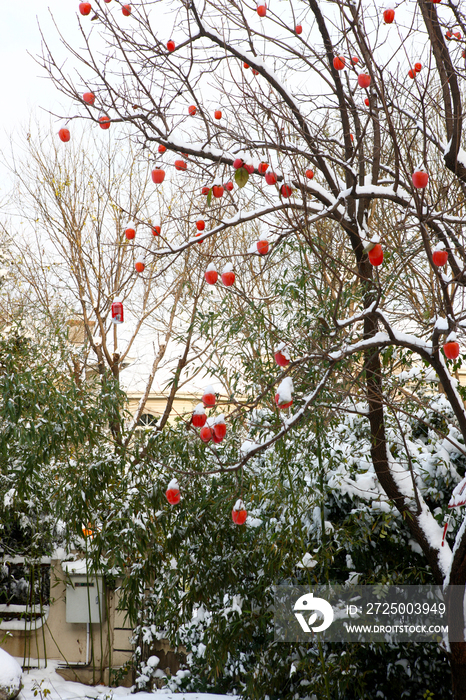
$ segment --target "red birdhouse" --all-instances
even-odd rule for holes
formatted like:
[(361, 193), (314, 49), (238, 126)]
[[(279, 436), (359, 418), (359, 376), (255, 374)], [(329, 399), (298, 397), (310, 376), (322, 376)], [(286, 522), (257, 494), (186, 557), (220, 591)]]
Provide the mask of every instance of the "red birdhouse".
[(112, 323), (116, 324), (120, 324), (124, 322), (124, 317), (123, 304), (119, 298), (115, 298), (111, 306), (111, 317)]

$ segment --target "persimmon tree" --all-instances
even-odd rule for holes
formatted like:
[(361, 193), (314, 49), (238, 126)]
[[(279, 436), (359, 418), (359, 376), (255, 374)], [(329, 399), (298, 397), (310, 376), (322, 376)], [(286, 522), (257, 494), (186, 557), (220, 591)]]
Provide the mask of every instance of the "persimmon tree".
[[(460, 365), (459, 344), (466, 320), (464, 311), (465, 255), (463, 234), (466, 156), (462, 148), (463, 132), (465, 15), (460, 5), (422, 0), (397, 7), (393, 16), (374, 5), (359, 5), (351, 2), (274, 4), (257, 12), (254, 3), (218, 2), (171, 2), (163, 15), (160, 4), (147, 2), (132, 4), (130, 16), (121, 17), (120, 6), (95, 0), (95, 23), (80, 18), (84, 47), (72, 47), (61, 37), (75, 64), (75, 73), (55, 59), (50, 37), (45, 37), (42, 63), (60, 90), (75, 101), (75, 108), (65, 117), (72, 139), (74, 119), (105, 120), (112, 130), (127, 129), (145, 162), (149, 161), (160, 184), (162, 169), (202, 208), (212, 224), (198, 237), (185, 233), (150, 252), (155, 265), (174, 266), (201, 240), (219, 240), (225, 231), (232, 241), (240, 227), (253, 225), (269, 235), (268, 254), (252, 272), (257, 275), (290, 248), (302, 271), (293, 306), (275, 316), (267, 305), (266, 291), (249, 302), (267, 310), (257, 353), (285, 343), (291, 362), (263, 382), (238, 382), (244, 398), (237, 401), (237, 412), (247, 413), (277, 396), (278, 405), (293, 403), (278, 429), (244, 451), (217, 457), (216, 471), (238, 471), (292, 431), (323, 401), (335, 411), (344, 410), (349, 396), (369, 424), (372, 469), (387, 498), (422, 551), (436, 583), (466, 584), (466, 529), (463, 524), (442, 543), (443, 526), (412, 472), (410, 449), (400, 424), (401, 443), (395, 453), (389, 449), (386, 424), (395, 404), (403, 406), (403, 392), (396, 392), (389, 378), (411, 357), (431, 368), (439, 381), (457, 422), (459, 437), (448, 434), (448, 442), (464, 453), (466, 418), (463, 400), (453, 373)], [(455, 699), (466, 698), (466, 641), (452, 643), (448, 649)], [(237, 245), (234, 255), (237, 277), (251, 273), (247, 258), (260, 252)], [(462, 631), (465, 623), (462, 611), (448, 622)], [(248, 331), (239, 323), (236, 334), (240, 346)], [(211, 257), (195, 271), (201, 280)], [(220, 244), (215, 252), (221, 263), (224, 255)], [(283, 276), (274, 284), (293, 284)], [(234, 190), (222, 186), (234, 181)]]

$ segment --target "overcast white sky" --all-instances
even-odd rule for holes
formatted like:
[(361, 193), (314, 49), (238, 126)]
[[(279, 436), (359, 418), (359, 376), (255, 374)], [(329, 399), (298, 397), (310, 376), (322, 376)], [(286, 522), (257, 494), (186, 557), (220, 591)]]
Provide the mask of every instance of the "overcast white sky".
[(57, 34), (53, 24), (52, 16), (60, 27), (65, 30), (67, 35), (79, 43), (77, 12), (79, 2), (74, 0), (14, 0), (10, 2), (2, 2), (2, 11), (0, 31), (0, 57), (2, 68), (3, 107), (0, 124), (1, 128), (1, 145), (4, 145), (5, 135), (28, 123), (31, 112), (42, 113), (44, 122), (48, 123), (49, 116), (42, 110), (53, 110), (63, 103), (63, 98), (45, 76), (44, 72), (28, 53), (36, 56), (41, 53), (41, 40), (38, 23), (53, 46), (59, 47)]

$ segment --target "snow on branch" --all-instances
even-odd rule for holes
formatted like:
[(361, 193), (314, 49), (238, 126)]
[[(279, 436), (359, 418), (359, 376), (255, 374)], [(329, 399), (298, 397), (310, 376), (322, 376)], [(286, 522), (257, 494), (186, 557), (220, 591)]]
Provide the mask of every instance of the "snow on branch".
[(416, 519), (431, 549), (437, 553), (438, 563), (445, 577), (449, 569), (452, 557), (452, 553), (447, 541), (442, 547), (443, 535), (443, 529), (434, 518), (422, 496), (413, 484), (413, 477), (409, 470), (404, 469), (401, 464), (395, 461), (387, 445), (387, 459), (392, 477), (400, 493), (406, 498), (413, 503), (420, 503), (421, 508), (421, 512), (411, 516)]

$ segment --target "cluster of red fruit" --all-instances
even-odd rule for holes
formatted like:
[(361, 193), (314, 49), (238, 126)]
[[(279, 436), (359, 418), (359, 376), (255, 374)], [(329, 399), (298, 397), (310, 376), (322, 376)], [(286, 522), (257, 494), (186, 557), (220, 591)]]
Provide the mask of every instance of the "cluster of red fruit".
[[(221, 279), (223, 284), (228, 287), (233, 285), (235, 281), (235, 274), (233, 271), (233, 267), (231, 263), (227, 263), (224, 268), (221, 275)], [(205, 273), (205, 278), (206, 282), (210, 285), (216, 284), (218, 277), (218, 273), (213, 263), (210, 263)]]
[(200, 428), (200, 437), (203, 442), (207, 443), (211, 440), (215, 443), (222, 442), (226, 434), (226, 425), (224, 415), (222, 414), (216, 417), (209, 419), (209, 425), (206, 424), (208, 420), (205, 412), (205, 408), (213, 408), (216, 402), (215, 393), (212, 387), (208, 386), (205, 390), (202, 398), (202, 402), (195, 407), (191, 418), (191, 422), (194, 427)]
[[(344, 56), (338, 56), (333, 59), (333, 64), (336, 70), (343, 70), (346, 64), (346, 60)], [(351, 63), (354, 65), (358, 64), (359, 60), (360, 59), (356, 56), (355, 56), (351, 58)]]
[[(366, 89), (370, 86), (371, 80), (371, 76), (366, 73), (360, 73), (358, 76), (358, 85), (362, 88)], [(334, 57), (333, 62), (333, 66), (338, 72), (344, 69), (346, 64), (346, 60), (344, 56), (340, 55)], [(352, 57), (351, 61), (353, 65), (356, 65), (359, 61), (358, 57)]]
[[(216, 183), (211, 188), (207, 186), (203, 186), (201, 190), (201, 195), (209, 195), (210, 191), (215, 198), (221, 198), (226, 190), (231, 192), (234, 187), (232, 180), (223, 185)], [(258, 174), (265, 174), (265, 180), (268, 185), (276, 185), (278, 177), (273, 171), (267, 172), (269, 165), (262, 161), (257, 168)], [(249, 174), (254, 173), (254, 165), (251, 163), (246, 163), (240, 158), (234, 159), (233, 166), (237, 172), (242, 168)], [(161, 168), (153, 168), (151, 175), (152, 179), (155, 184), (161, 184), (164, 180), (166, 171)], [(285, 198), (291, 197), (292, 189), (288, 184), (282, 184), (280, 188), (281, 195)], [(185, 161), (181, 160), (176, 160), (174, 164), (176, 170), (183, 171), (187, 169), (187, 165)], [(310, 168), (306, 172), (306, 177), (311, 180), (314, 176), (314, 172)], [(166, 147), (161, 144), (158, 150), (162, 154), (166, 151)], [(221, 118), (221, 112), (219, 111), (220, 116), (215, 118)]]
[[(269, 165), (265, 162), (261, 162), (257, 169), (258, 173), (265, 176), (265, 180), (268, 185), (276, 185), (278, 177), (273, 171), (267, 172)], [(254, 165), (251, 163), (246, 163), (240, 158), (236, 158), (233, 163), (234, 169), (238, 171), (242, 168), (249, 174), (254, 174)], [(292, 192), (292, 188), (288, 185), (282, 184), (280, 188), (280, 192), (283, 197), (288, 198)]]
[(414, 64), (414, 68), (409, 70), (408, 72), (408, 76), (412, 79), (414, 79), (418, 73), (422, 70), (422, 65), (419, 61)]
[[(267, 162), (261, 162), (258, 166), (257, 170), (259, 174), (265, 175), (265, 180), (267, 184), (271, 185), (275, 185), (277, 181), (277, 176), (273, 171), (267, 172), (269, 166)], [(233, 168), (237, 171), (242, 168), (249, 174), (253, 174), (255, 169), (253, 163), (247, 163), (241, 158), (236, 158), (233, 162)]]
[[(191, 117), (195, 115), (197, 111), (197, 107), (194, 105), (190, 105), (188, 108), (188, 113)], [(220, 109), (218, 109), (214, 111), (214, 118), (218, 120), (222, 119), (222, 113)]]
[[(252, 67), (252, 71), (253, 75), (258, 75), (259, 73), (259, 71), (253, 68)], [(248, 63), (244, 62), (243, 65), (244, 69), (249, 69), (249, 67), (250, 67)]]
[[(267, 8), (266, 3), (261, 0), (257, 2), (257, 13), (261, 18), (265, 17), (267, 12)], [(299, 35), (302, 33), (302, 25), (296, 25), (295, 28), (295, 33)], [(249, 67), (246, 63), (244, 67)]]
[[(133, 240), (136, 235), (136, 230), (134, 224), (130, 224), (125, 230), (125, 235), (128, 240)], [(158, 223), (151, 226), (151, 231), (154, 237), (160, 235), (161, 231), (161, 227)]]
[[(435, 266), (440, 267), (444, 266), (447, 262), (448, 258), (448, 252), (439, 245), (432, 253), (432, 261)], [(376, 243), (368, 253), (369, 260), (373, 266), (379, 266), (383, 261), (383, 250), (380, 244)], [(457, 359), (459, 355), (460, 349), (459, 343), (455, 340), (450, 340), (444, 344), (443, 349), (445, 354), (448, 359)], [(423, 175), (428, 176), (424, 172)], [(278, 364), (282, 364), (278, 361), (277, 359)]]
[[(257, 13), (261, 18), (265, 17), (267, 12), (267, 8), (266, 3), (262, 0), (258, 0), (257, 5)], [(302, 25), (297, 24), (295, 28), (295, 33), (299, 35), (302, 33)]]
[[(105, 114), (100, 116), (98, 120), (100, 128), (106, 130), (110, 128), (111, 121), (108, 115)], [(95, 95), (91, 92), (87, 92), (83, 94), (82, 98), (85, 103), (90, 106), (93, 106), (95, 102)], [(70, 132), (68, 128), (61, 128), (58, 133), (59, 137), (62, 142), (66, 142), (70, 141)]]
[(207, 196), (211, 190), (214, 197), (217, 198), (221, 198), (225, 190), (231, 192), (234, 188), (233, 182), (229, 181), (222, 186), (217, 184), (212, 186), (212, 188), (205, 186), (203, 186), (201, 190), (201, 194)]
[[(87, 2), (81, 2), (79, 5), (79, 11), (81, 15), (86, 16), (90, 14), (91, 10), (91, 3)], [(131, 7), (128, 3), (128, 5), (122, 5), (122, 14), (125, 16), (130, 16), (131, 12)], [(104, 2), (108, 3), (112, 0), (104, 0)]]
[[(370, 86), (371, 80), (371, 76), (366, 73), (360, 73), (358, 76), (358, 85), (362, 88), (366, 89)], [(346, 60), (344, 56), (340, 55), (334, 57), (333, 62), (334, 68), (339, 71), (344, 69), (346, 64)], [(408, 70), (408, 74), (410, 78), (414, 79), (418, 73), (422, 70), (422, 65), (420, 62), (416, 62), (413, 69)], [(351, 59), (353, 64), (357, 63), (359, 59), (356, 56)], [(369, 106), (369, 99), (365, 97), (365, 102), (366, 106)], [(384, 16), (388, 12), (395, 12), (392, 10), (385, 10)]]
[[(152, 179), (155, 184), (160, 184), (164, 181), (165, 177), (165, 170), (161, 168), (153, 168), (151, 175)], [(177, 159), (174, 163), (175, 170), (183, 172), (187, 170), (187, 164), (185, 160), (181, 159)], [(159, 144), (158, 151), (161, 155), (165, 153), (167, 149), (163, 144)], [(189, 109), (191, 114), (195, 114), (196, 110), (196, 106), (191, 106)], [(214, 193), (214, 196), (219, 197), (223, 196), (223, 187), (221, 192)], [(188, 154), (182, 154), (187, 158), (188, 158)], [(234, 189), (231, 182), (231, 189)]]
[(447, 33), (446, 31), (445, 36), (448, 40), (455, 39), (459, 41), (461, 40), (462, 36), (460, 32), (459, 31), (455, 32), (450, 31), (452, 30), (447, 30)]
[[(136, 228), (134, 223), (130, 223), (125, 230), (125, 235), (128, 240), (133, 240), (136, 235)], [(135, 263), (135, 268), (138, 273), (142, 273), (145, 269), (145, 259), (144, 255), (140, 255), (137, 259)], [(155, 223), (151, 225), (151, 231), (154, 236), (159, 236), (161, 233), (161, 227), (160, 223)]]
[[(180, 501), (181, 497), (179, 484), (176, 478), (170, 481), (165, 494), (168, 501), (171, 505), (177, 505)], [(247, 517), (247, 513), (242, 499), (238, 499), (235, 504), (232, 510), (232, 519), (235, 524), (242, 525), (246, 522)]]
[[(384, 255), (382, 247), (380, 243), (376, 243), (368, 253), (368, 257), (371, 264), (376, 267), (382, 264)], [(424, 189), (428, 183), (428, 173), (421, 169), (416, 169), (412, 176), (413, 186), (417, 189)], [(446, 251), (439, 251), (433, 254), (433, 261), (436, 266), (442, 266), (447, 262), (448, 254)]]

